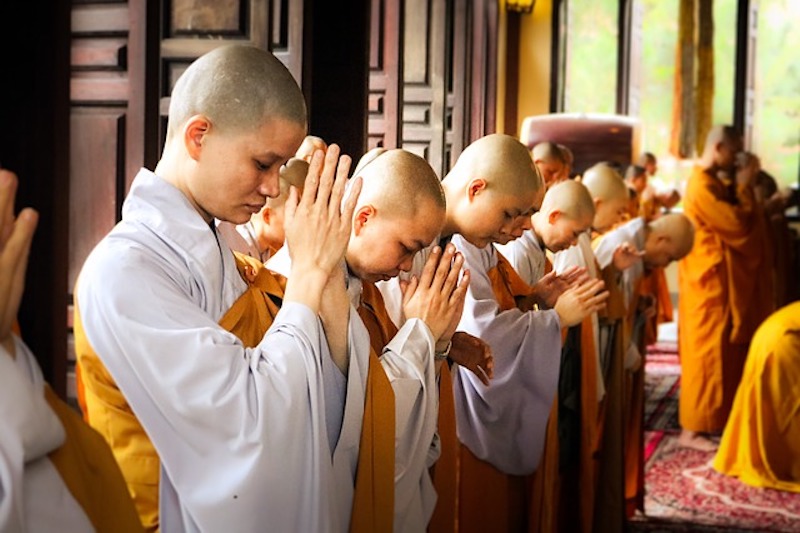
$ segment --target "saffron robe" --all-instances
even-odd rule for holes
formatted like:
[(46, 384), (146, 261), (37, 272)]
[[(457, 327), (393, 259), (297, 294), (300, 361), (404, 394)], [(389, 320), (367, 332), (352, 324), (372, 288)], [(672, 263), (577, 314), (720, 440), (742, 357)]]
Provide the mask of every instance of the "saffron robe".
[[(383, 472), (393, 472), (394, 485), (388, 479), (388, 487), (394, 489), (393, 511), (389, 510), (395, 532), (414, 532), (424, 530), (432, 515), (436, 500), (436, 496), (428, 469), (438, 456), (439, 450), (434, 446), (438, 404), (438, 392), (436, 388), (433, 360), (435, 341), (426, 324), (418, 319), (407, 320), (398, 330), (386, 310), (381, 294), (375, 286), (350, 275), (347, 280), (348, 292), (352, 305), (358, 309), (358, 316), (369, 333), (371, 350), (375, 358), (370, 368), (371, 373), (382, 373), (381, 382), (384, 378), (391, 384), (392, 404), (387, 399), (379, 405), (384, 412), (374, 414), (375, 420), (385, 422), (394, 418), (394, 457), (385, 458), (377, 468)], [(289, 272), (291, 265), (288, 248), (282, 247), (268, 263), (269, 267), (280, 273)], [(385, 524), (378, 530), (387, 531)], [(386, 487), (386, 479), (380, 485)], [(374, 366), (376, 360), (381, 364)]]
[(763, 216), (759, 216), (752, 187), (736, 186), (734, 198), (730, 188), (698, 166), (693, 169), (684, 197), (684, 213), (694, 222), (695, 236), (693, 249), (679, 263), (679, 349), (681, 366), (680, 423), (684, 429), (699, 432), (719, 432), (724, 428), (742, 372), (750, 339), (756, 328), (769, 313), (771, 289), (763, 285), (769, 278), (765, 263), (767, 256)]
[(716, 470), (724, 474), (737, 477), (748, 485), (800, 493), (800, 397), (797, 393), (800, 388), (800, 302), (795, 302), (780, 309), (763, 322), (753, 337), (741, 381), (713, 465)]
[(112, 531), (134, 532), (143, 531), (118, 466), (103, 438), (82, 421), (77, 413), (58, 398), (45, 382), (35, 358), (25, 343), (15, 335), (15, 360), (0, 346), (0, 531), (65, 531), (69, 532)]
[(368, 335), (359, 322), (351, 320), (348, 343), (351, 348), (348, 375), (336, 377), (320, 321), (306, 306), (285, 301), (264, 338), (252, 349), (217, 323), (248, 287), (236, 268), (234, 258), (179, 190), (147, 170), (140, 171), (123, 206), (123, 220), (91, 253), (80, 275), (76, 295), (86, 341), (100, 359), (153, 444), (160, 460), (160, 526), (163, 531), (256, 530), (267, 524), (282, 530), (345, 531), (349, 525), (363, 413), (367, 360), (352, 354), (367, 353)]

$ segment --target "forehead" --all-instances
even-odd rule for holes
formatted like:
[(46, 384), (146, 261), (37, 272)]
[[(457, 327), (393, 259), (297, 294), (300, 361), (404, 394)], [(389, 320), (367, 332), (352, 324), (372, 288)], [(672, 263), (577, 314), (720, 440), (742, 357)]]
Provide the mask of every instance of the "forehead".
[(574, 218), (569, 216), (561, 216), (556, 222), (556, 224), (569, 231), (581, 232), (589, 229), (593, 221), (592, 217), (587, 216)]
[(395, 216), (386, 215), (385, 210), (382, 218), (384, 237), (394, 238), (407, 244), (422, 243), (425, 247), (442, 231), (445, 221), (445, 210), (431, 201), (425, 201), (414, 210), (410, 210), (406, 213)]
[(534, 206), (536, 202), (537, 191), (531, 188), (518, 191), (518, 194), (514, 194), (498, 193), (488, 197), (491, 201), (490, 208), (493, 212), (502, 213), (509, 211), (518, 212), (514, 214), (524, 213), (530, 211)]
[(246, 139), (248, 149), (262, 155), (274, 154), (288, 159), (292, 156), (300, 145), (305, 135), (305, 125), (281, 118), (273, 118), (262, 123), (257, 128), (242, 132), (240, 137)]

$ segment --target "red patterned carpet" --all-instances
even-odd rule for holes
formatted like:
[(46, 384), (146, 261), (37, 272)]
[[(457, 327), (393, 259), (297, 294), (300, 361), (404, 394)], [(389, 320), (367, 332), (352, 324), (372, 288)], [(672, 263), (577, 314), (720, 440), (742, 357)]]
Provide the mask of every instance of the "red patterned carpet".
[(710, 465), (714, 453), (683, 449), (677, 446), (678, 431), (677, 400), (679, 392), (680, 374), (676, 345), (672, 343), (658, 343), (648, 350), (646, 365), (646, 389), (645, 428), (646, 486), (645, 515), (636, 517), (629, 524), (630, 531), (671, 531), (800, 532), (800, 494), (751, 487), (714, 471)]

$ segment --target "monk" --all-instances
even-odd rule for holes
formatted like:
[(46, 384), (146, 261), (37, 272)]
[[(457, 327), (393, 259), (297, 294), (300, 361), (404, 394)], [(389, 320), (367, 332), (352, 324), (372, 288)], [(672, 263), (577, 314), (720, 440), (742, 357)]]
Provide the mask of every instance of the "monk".
[(798, 359), (800, 355), (800, 302), (794, 302), (773, 313), (759, 326), (752, 340), (743, 374), (713, 465), (716, 470), (724, 474), (736, 477), (748, 485), (800, 493), (800, 401), (796, 393), (800, 384)]
[[(453, 390), (459, 444), (456, 509), (448, 511), (452, 521), (437, 522), (437, 530), (480, 531), (490, 528), (505, 530), (519, 528), (526, 521), (525, 482), (523, 476), (531, 473), (539, 463), (547, 419), (557, 388), (562, 327), (576, 322), (600, 306), (605, 298), (600, 283), (582, 285), (563, 292), (552, 311), (522, 311), (516, 308), (515, 295), (528, 296), (531, 289), (514, 272), (504, 259), (501, 267), (493, 243), (506, 243), (521, 235), (525, 224), (529, 224), (536, 197), (543, 185), (524, 146), (512, 136), (492, 134), (475, 141), (464, 150), (455, 165), (442, 182), (447, 202), (446, 222), (439, 243), (451, 241), (463, 255), (471, 276), (462, 318), (457, 329), (479, 337), (489, 344), (495, 359), (493, 382), (488, 387), (476, 376), (459, 366), (453, 368)], [(490, 502), (484, 499), (488, 491)]]
[(574, 164), (574, 154), (568, 146), (564, 144), (557, 144), (557, 146), (561, 152), (565, 163), (561, 178), (562, 180), (573, 179), (572, 173)]
[[(445, 220), (445, 199), (438, 177), (425, 159), (403, 150), (386, 150), (378, 148), (368, 153), (357, 166), (356, 175), (363, 179), (363, 186), (354, 215), (350, 240), (345, 256), (348, 273), (348, 294), (368, 330), (378, 369), (392, 385), (393, 399), (377, 417), (395, 421), (390, 441), (395, 449), (394, 469), (389, 471), (389, 483), (394, 483), (394, 531), (424, 531), (437, 501), (428, 470), (439, 453), (437, 448), (431, 449), (437, 424), (438, 406), (437, 372), (448, 355), (470, 277), (467, 271), (459, 282), (463, 259), (451, 245), (432, 253), (421, 275), (407, 286), (403, 296), (403, 315), (406, 321), (395, 326), (389, 317), (375, 282), (385, 281), (410, 270), (415, 254), (434, 240), (441, 231)], [(267, 265), (276, 272), (288, 272), (291, 264), (288, 251), (284, 248)]]
[(540, 172), (546, 188), (547, 188), (560, 181), (567, 179), (564, 172), (567, 168), (567, 162), (564, 153), (556, 143), (547, 141), (539, 143), (533, 147), (531, 154), (535, 164)]
[(696, 231), (696, 246), (679, 264), (679, 347), (681, 358), (680, 422), (682, 427), (679, 443), (683, 446), (708, 451), (717, 447), (706, 436), (720, 433), (725, 425), (742, 372), (750, 340), (756, 328), (769, 313), (771, 288), (762, 285), (770, 279), (765, 274), (771, 266), (764, 262), (769, 255), (765, 247), (766, 239), (764, 223), (754, 197), (753, 183), (758, 172), (752, 157), (736, 158), (742, 149), (742, 137), (733, 127), (717, 125), (709, 131), (702, 156), (689, 178), (684, 199), (684, 211), (694, 224)]
[(608, 164), (602, 162), (594, 165), (585, 171), (580, 181), (588, 189), (595, 205), (595, 214), (592, 225), (592, 229), (595, 236), (602, 234), (611, 229), (623, 219), (627, 211), (629, 197), (625, 183), (618, 171)]
[[(584, 495), (592, 482), (580, 471), (591, 467), (594, 444), (590, 433), (597, 418), (597, 404), (603, 393), (602, 378), (598, 370), (599, 362), (594, 343), (581, 334), (583, 325), (565, 329), (566, 339), (562, 352), (559, 374), (559, 392), (551, 410), (543, 456), (532, 483), (531, 510), (529, 520), (529, 531), (557, 531), (579, 525), (584, 510)], [(554, 185), (547, 191), (541, 209), (531, 216), (532, 229), (524, 231), (523, 236), (497, 249), (508, 252), (509, 260), (521, 277), (536, 288), (550, 276), (567, 285), (574, 283), (568, 279), (577, 275), (584, 280), (587, 268), (575, 266), (560, 276), (556, 275), (544, 250), (556, 254), (574, 245), (582, 234), (590, 229), (594, 215), (594, 204), (589, 192), (580, 182), (569, 180)], [(526, 275), (532, 271), (531, 264), (537, 265), (542, 263), (546, 266), (534, 273), (542, 278), (538, 281), (526, 279)], [(593, 315), (585, 319), (587, 335), (592, 336)], [(575, 512), (574, 496), (580, 490), (581, 504)], [(540, 308), (553, 307), (553, 302), (538, 302)], [(583, 456), (579, 449), (585, 446), (592, 449)]]
[[(178, 80), (171, 95), (165, 149), (154, 171), (140, 170), (123, 205), (122, 222), (91, 252), (79, 276), (76, 291), (76, 350), (85, 388), (88, 419), (111, 444), (146, 528), (169, 530), (259, 530), (265, 526), (286, 531), (345, 531), (350, 525), (366, 390), (368, 335), (357, 321), (351, 321), (342, 263), (361, 181), (357, 179), (343, 202), (350, 160), (334, 145), (313, 155), (302, 196), (292, 192), (286, 206), (286, 236), (294, 261), (286, 284), (257, 264), (241, 265), (214, 233), (214, 218), (241, 225), (279, 193), (279, 169), (293, 156), (307, 132), (304, 96), (284, 65), (269, 52), (246, 45), (221, 46), (193, 61)], [(247, 313), (251, 306), (264, 314)]]
[(651, 152), (645, 152), (639, 157), (638, 166), (645, 168), (648, 179), (648, 183), (642, 195), (643, 199), (651, 202), (655, 207), (656, 211), (669, 211), (679, 203), (681, 199), (681, 195), (675, 187), (667, 186), (661, 180), (656, 177), (658, 169), (658, 161), (656, 156)]
[(586, 188), (578, 182), (566, 181), (555, 184), (545, 195), (540, 208), (530, 218), (530, 228), (525, 229), (520, 237), (506, 244), (495, 244), (496, 248), (510, 263), (518, 275), (540, 295), (536, 303), (540, 305), (552, 308), (561, 290), (552, 291), (558, 286), (569, 285), (586, 271), (577, 267), (559, 276), (552, 272), (552, 267), (545, 251), (555, 253), (568, 248), (576, 243), (580, 235), (591, 227), (594, 214), (594, 205)]
[(800, 297), (797, 276), (794, 272), (795, 258), (792, 230), (786, 216), (787, 209), (800, 203), (800, 196), (797, 189), (785, 188), (779, 188), (776, 180), (761, 167), (760, 159), (754, 155), (759, 169), (754, 186), (756, 199), (761, 204), (763, 213), (767, 220), (766, 225), (772, 251), (773, 271), (773, 290), (775, 307), (779, 308)]
[[(601, 268), (613, 267), (621, 276), (626, 311), (624, 348), (625, 352), (624, 366), (626, 370), (626, 431), (625, 444), (626, 514), (631, 517), (637, 509), (644, 512), (644, 371), (642, 360), (646, 348), (644, 330), (644, 322), (655, 314), (656, 304), (649, 291), (642, 291), (641, 286), (647, 274), (656, 268), (663, 268), (673, 261), (681, 259), (691, 250), (694, 242), (694, 229), (688, 218), (682, 214), (668, 214), (649, 222), (642, 217), (634, 219), (602, 235), (594, 252)], [(628, 246), (633, 246), (633, 254), (625, 253)], [(636, 260), (637, 256), (641, 257), (641, 261)]]
[[(555, 254), (553, 261), (555, 272), (562, 273), (574, 267), (585, 268), (590, 279), (604, 280), (609, 296), (605, 310), (591, 315), (581, 326), (580, 339), (581, 367), (580, 400), (581, 409), (580, 418), (581, 430), (579, 455), (580, 465), (578, 482), (579, 510), (567, 515), (574, 526), (586, 532), (597, 528), (622, 529), (624, 520), (623, 459), (623, 406), (624, 402), (622, 337), (623, 332), (620, 324), (625, 314), (621, 287), (613, 268), (602, 269), (597, 263), (592, 246), (592, 239), (588, 231), (580, 234), (576, 245)], [(607, 164), (597, 163), (585, 171), (581, 181), (592, 199), (595, 209), (591, 226), (595, 235), (607, 231), (621, 222), (625, 216), (628, 194), (624, 181), (617, 171)]]
[(217, 222), (217, 230), (231, 249), (257, 259), (263, 264), (283, 246), (285, 239), (284, 219), (285, 215), (285, 206), (292, 185), (301, 191), (309, 166), (305, 160), (293, 156), (280, 170), (280, 191), (278, 196), (274, 198), (268, 198), (263, 208), (244, 224), (236, 225), (225, 222)]
[(107, 444), (99, 435), (81, 420), (77, 413), (58, 397), (44, 380), (36, 358), (13, 327), (22, 297), (31, 242), (39, 215), (29, 207), (14, 216), (14, 199), (17, 186), (16, 174), (0, 168), (0, 488), (0, 531), (142, 531), (141, 526), (121, 473)]

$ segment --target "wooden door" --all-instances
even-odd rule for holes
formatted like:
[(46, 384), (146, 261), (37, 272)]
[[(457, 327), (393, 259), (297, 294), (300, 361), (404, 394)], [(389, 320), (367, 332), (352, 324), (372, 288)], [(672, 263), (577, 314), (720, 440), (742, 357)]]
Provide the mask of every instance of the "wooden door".
[(371, 46), (370, 107), (369, 137), (370, 146), (401, 147), (425, 157), (441, 178), (447, 173), (463, 149), (469, 142), (495, 130), (497, 27), (497, 3), (489, 0), (406, 0), (399, 2), (372, 0), (373, 9), (370, 40)]
[(154, 168), (162, 147), (170, 92), (177, 78), (192, 60), (215, 47), (232, 42), (248, 43), (273, 51), (302, 84), (303, 0), (165, 0), (158, 2), (143, 0), (115, 0), (100, 2), (72, 1), (70, 109), (69, 206), (67, 324), (67, 397), (74, 398), (74, 348), (72, 342), (72, 306), (74, 285), (83, 262), (96, 243), (108, 233), (120, 218), (121, 206), (132, 180), (141, 167)]

